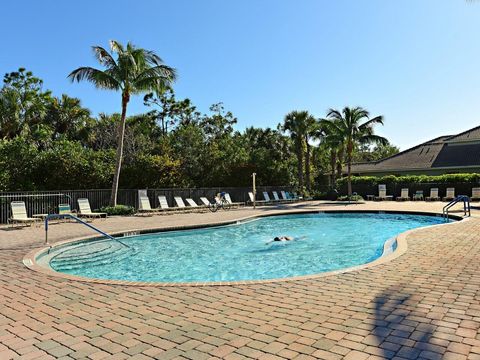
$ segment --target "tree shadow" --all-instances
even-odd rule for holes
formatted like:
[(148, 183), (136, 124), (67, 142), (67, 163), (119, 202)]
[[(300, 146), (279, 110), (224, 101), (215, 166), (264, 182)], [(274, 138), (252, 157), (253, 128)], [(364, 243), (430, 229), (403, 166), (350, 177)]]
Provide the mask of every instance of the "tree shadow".
[(436, 328), (435, 326), (431, 325), (428, 319), (422, 319), (417, 310), (421, 297), (417, 296), (397, 285), (388, 288), (374, 298), (375, 310), (375, 314), (374, 329), (372, 333), (375, 338), (371, 345), (376, 346), (380, 351), (379, 355), (386, 359), (396, 358), (415, 359), (419, 357), (431, 359), (442, 359), (443, 353), (442, 348), (430, 342)]

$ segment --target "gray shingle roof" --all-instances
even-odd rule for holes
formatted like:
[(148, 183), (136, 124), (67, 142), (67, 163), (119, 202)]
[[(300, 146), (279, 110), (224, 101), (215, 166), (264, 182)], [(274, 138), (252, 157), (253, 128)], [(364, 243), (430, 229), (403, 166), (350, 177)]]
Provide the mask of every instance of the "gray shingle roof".
[[(428, 169), (451, 167), (480, 166), (480, 126), (456, 135), (443, 136), (433, 139), (392, 156), (375, 162), (361, 163), (352, 164), (352, 173), (385, 172), (389, 172)], [(471, 144), (472, 141), (478, 141), (478, 143)], [(469, 141), (469, 143), (462, 143), (462, 141)]]

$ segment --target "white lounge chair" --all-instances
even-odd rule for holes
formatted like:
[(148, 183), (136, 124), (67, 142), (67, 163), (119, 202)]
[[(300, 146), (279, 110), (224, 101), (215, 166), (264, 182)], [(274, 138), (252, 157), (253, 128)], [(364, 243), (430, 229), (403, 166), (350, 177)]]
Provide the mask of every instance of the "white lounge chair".
[(450, 201), (454, 199), (455, 199), (455, 188), (447, 188), (446, 191), (446, 196), (441, 200), (446, 201)]
[(272, 201), (268, 193), (269, 192), (263, 192), (263, 196), (266, 203), (271, 203)]
[(138, 212), (144, 214), (151, 214), (156, 212), (161, 211), (161, 209), (157, 209), (151, 208), (151, 206), (149, 198), (146, 196), (140, 196), (139, 199), (139, 207)]
[(83, 217), (94, 218), (105, 218), (107, 217), (107, 213), (99, 212), (92, 212), (89, 202), (90, 201), (86, 198), (80, 198), (77, 200), (79, 207), (79, 216)]
[[(252, 205), (254, 201), (254, 197), (253, 192), (248, 192), (249, 200), (249, 201)], [(256, 200), (255, 198), (255, 204), (257, 205), (261, 205), (266, 203), (266, 201), (264, 200)]]
[(186, 207), (186, 206), (182, 198), (183, 197), (177, 196), (176, 197), (175, 195), (174, 200), (178, 208), (185, 209)]
[(431, 188), (430, 191), (430, 196), (426, 197), (425, 200), (428, 201), (438, 201), (440, 200), (439, 193), (439, 189), (437, 188)]
[(401, 195), (395, 199), (398, 201), (401, 201), (410, 200), (409, 191), (409, 189), (407, 188), (402, 188), (401, 191)]
[(204, 207), (204, 205), (199, 205), (191, 198), (186, 198), (185, 201), (187, 202), (189, 206), (193, 208), (196, 208), (200, 209)]
[(205, 197), (200, 197), (200, 201), (204, 204), (203, 205), (207, 207), (211, 205), (210, 201)]
[(177, 209), (185, 211), (199, 210), (197, 208), (187, 207), (184, 202), (181, 196), (175, 196), (174, 199), (177, 206)]
[(279, 196), (277, 192), (276, 191), (272, 191), (272, 194), (275, 202), (280, 202), (282, 201)]
[(379, 195), (375, 197), (375, 200), (393, 200), (393, 196), (389, 195), (387, 195), (386, 189), (386, 185), (384, 184), (380, 184), (378, 185), (379, 189)]
[(472, 188), (472, 194), (471, 199), (472, 201), (476, 201), (480, 200), (480, 188), (476, 187), (478, 188)]
[(245, 204), (242, 202), (233, 202), (229, 193), (225, 193), (225, 195), (224, 195), (227, 202), (231, 205), (235, 207), (238, 207)]
[(12, 226), (15, 224), (24, 224), (28, 225), (40, 223), (41, 219), (33, 217), (29, 217), (26, 210), (25, 201), (12, 201), (10, 205), (11, 205), (12, 216), (7, 220)]

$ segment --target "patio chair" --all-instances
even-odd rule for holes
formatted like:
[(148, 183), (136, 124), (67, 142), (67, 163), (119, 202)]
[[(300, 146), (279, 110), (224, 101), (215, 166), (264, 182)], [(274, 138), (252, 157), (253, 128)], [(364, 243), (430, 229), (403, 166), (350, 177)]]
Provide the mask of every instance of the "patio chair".
[(280, 192), (282, 199), (282, 200), (287, 201), (293, 201), (295, 200), (288, 197), (286, 192), (284, 191), (280, 191)]
[(178, 210), (178, 208), (173, 208), (169, 207), (168, 202), (165, 195), (160, 195), (158, 196), (159, 206), (159, 210), (163, 212), (170, 212), (170, 213)]
[(204, 206), (209, 207), (211, 204), (209, 200), (205, 197), (200, 197), (200, 201), (202, 202)]
[(189, 211), (198, 210), (197, 208), (193, 207), (187, 207), (184, 202), (181, 196), (175, 196), (174, 199), (177, 206), (177, 209), (185, 211)]
[(61, 215), (76, 215), (76, 213), (73, 209), (72, 211), (70, 204), (59, 204), (58, 207), (58, 214)]
[(421, 201), (419, 200), (423, 201), (424, 199), (424, 195), (423, 190), (417, 190), (414, 195), (412, 199), (414, 201)]
[[(206, 206), (205, 204), (203, 205), (199, 205), (191, 198), (186, 198), (185, 200), (191, 208), (194, 208), (200, 210), (204, 210)], [(207, 201), (207, 202), (209, 201), (205, 198)]]
[(478, 188), (472, 188), (472, 194), (471, 199), (472, 201), (476, 201), (480, 200), (480, 188), (476, 187)]
[(77, 200), (79, 207), (79, 214), (77, 214), (81, 217), (94, 218), (105, 218), (107, 217), (107, 213), (101, 212), (92, 212), (89, 202), (90, 201), (86, 198), (80, 198)]
[(140, 196), (139, 199), (140, 203), (138, 204), (140, 205), (138, 211), (141, 214), (152, 214), (156, 212), (161, 211), (161, 209), (157, 209), (151, 208), (150, 200), (149, 200), (148, 196)]
[(231, 205), (235, 207), (238, 207), (245, 204), (242, 202), (233, 202), (229, 193), (225, 193), (225, 195), (224, 195), (227, 202)]
[(292, 192), (294, 193), (291, 193), (292, 198), (298, 201), (300, 201), (304, 199), (303, 196), (298, 195), (296, 192)]
[(380, 184), (378, 185), (379, 189), (379, 195), (375, 197), (375, 200), (393, 200), (393, 196), (391, 195), (387, 195), (386, 186), (385, 184)]
[[(58, 207), (58, 214), (61, 215), (70, 215), (75, 216), (77, 215), (75, 210), (72, 210), (70, 204), (59, 204)], [(66, 217), (62, 219), (65, 223), (66, 222), (70, 220)]]
[(268, 193), (269, 192), (263, 192), (263, 196), (266, 203), (272, 203), (272, 201)]
[(428, 201), (438, 201), (440, 200), (439, 193), (439, 189), (437, 188), (431, 188), (430, 191), (430, 196), (426, 197), (425, 200)]
[(282, 200), (282, 198), (281, 200), (277, 192), (278, 191), (272, 191), (272, 194), (275, 202), (281, 202)]
[(11, 218), (8, 219), (8, 222), (13, 225), (16, 224), (24, 224), (28, 225), (40, 223), (41, 219), (40, 218), (30, 217), (28, 216), (26, 208), (24, 201), (13, 201), (10, 203), (12, 214)]
[(407, 188), (402, 188), (401, 191), (401, 195), (395, 199), (398, 201), (401, 201), (410, 200), (409, 191), (409, 189)]
[(454, 199), (455, 199), (455, 188), (447, 188), (446, 191), (446, 196), (441, 200), (446, 201), (450, 201)]
[(299, 201), (301, 198), (298, 197), (296, 193), (291, 193), (287, 191), (286, 190), (285, 194), (288, 199), (294, 201)]
[[(249, 201), (252, 205), (254, 201), (254, 196), (253, 192), (248, 192), (249, 200)], [(266, 203), (266, 201), (264, 200), (256, 200), (255, 198), (255, 204), (257, 205), (261, 205)]]

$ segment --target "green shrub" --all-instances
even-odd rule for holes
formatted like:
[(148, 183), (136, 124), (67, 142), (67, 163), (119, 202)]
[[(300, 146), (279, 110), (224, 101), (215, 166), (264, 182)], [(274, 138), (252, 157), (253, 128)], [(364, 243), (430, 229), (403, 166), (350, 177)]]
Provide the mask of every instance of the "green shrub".
[(118, 205), (114, 206), (109, 206), (103, 207), (99, 210), (106, 213), (110, 216), (115, 215), (133, 215), (135, 212), (135, 208), (130, 206), (122, 205)]
[[(350, 199), (350, 201), (362, 201), (364, 200), (362, 196), (358, 195), (352, 195)], [(348, 201), (349, 199), (348, 195), (344, 195), (346, 196), (341, 196), (336, 199), (339, 201)]]

